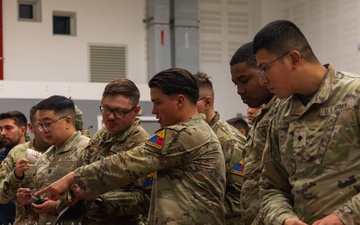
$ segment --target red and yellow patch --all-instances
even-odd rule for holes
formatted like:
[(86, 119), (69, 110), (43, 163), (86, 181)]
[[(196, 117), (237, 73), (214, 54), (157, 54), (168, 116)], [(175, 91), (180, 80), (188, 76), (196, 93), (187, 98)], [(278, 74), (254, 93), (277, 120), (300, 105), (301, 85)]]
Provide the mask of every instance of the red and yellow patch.
[(161, 149), (163, 147), (165, 134), (165, 130), (162, 130), (156, 134), (146, 141), (146, 144), (156, 148), (159, 149)]
[(242, 160), (239, 161), (239, 162), (234, 165), (230, 171), (233, 175), (234, 174), (242, 176), (244, 172), (244, 164)]

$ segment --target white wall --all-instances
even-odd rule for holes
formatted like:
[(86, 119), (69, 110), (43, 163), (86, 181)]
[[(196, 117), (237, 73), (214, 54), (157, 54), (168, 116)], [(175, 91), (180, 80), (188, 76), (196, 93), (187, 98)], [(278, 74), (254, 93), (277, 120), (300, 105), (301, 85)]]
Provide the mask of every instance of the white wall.
[[(91, 43), (120, 45), (124, 44), (128, 46), (128, 72), (129, 78), (138, 83), (146, 83), (146, 34), (145, 25), (142, 21), (145, 16), (145, 1), (117, 0), (42, 0), (42, 22), (21, 22), (17, 20), (17, 0), (4, 0), (3, 4), (4, 60), (4, 79), (20, 81), (56, 81), (89, 82), (89, 67), (88, 44)], [(54, 10), (59, 11), (76, 12), (77, 27), (76, 36), (52, 35), (52, 14)]]
[[(89, 83), (88, 43), (107, 44), (124, 44), (128, 46), (128, 78), (136, 82), (140, 89), (143, 101), (150, 100), (149, 91), (147, 87), (147, 68), (146, 27), (142, 21), (145, 17), (146, 0), (42, 0), (42, 19), (41, 23), (17, 22), (17, 0), (3, 0), (4, 64), (4, 81), (0, 81), (0, 97), (5, 98), (44, 98), (54, 94), (60, 94), (82, 100), (95, 100), (100, 99), (105, 83)], [(238, 47), (251, 40), (255, 34), (262, 26), (275, 19), (289, 19), (295, 22), (303, 31), (308, 38), (316, 54), (323, 63), (331, 62), (339, 69), (360, 73), (360, 54), (358, 50), (358, 45), (360, 41), (360, 1), (356, 0), (300, 0), (199, 0), (200, 20), (200, 69), (212, 76), (216, 96), (215, 103), (216, 110), (220, 112), (222, 118), (227, 119), (239, 113), (245, 114), (247, 107), (236, 93), (236, 88), (230, 80), (229, 60)], [(57, 36), (52, 35), (52, 10), (61, 11), (71, 11), (77, 13), (77, 37)]]
[(262, 17), (262, 26), (276, 19), (288, 19), (292, 21), (303, 31), (319, 60), (323, 63), (331, 63), (338, 69), (360, 74), (360, 1), (358, 0), (304, 0), (261, 0), (263, 16)]

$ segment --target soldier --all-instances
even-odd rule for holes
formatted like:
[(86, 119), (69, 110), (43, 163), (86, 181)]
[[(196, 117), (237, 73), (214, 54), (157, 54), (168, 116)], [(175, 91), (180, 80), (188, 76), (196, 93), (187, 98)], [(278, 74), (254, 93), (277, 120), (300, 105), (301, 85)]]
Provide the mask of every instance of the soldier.
[(253, 121), (254, 117), (258, 115), (261, 110), (264, 106), (265, 105), (262, 105), (258, 107), (248, 107), (247, 111), (247, 115), (248, 123), (249, 125), (253, 125)]
[[(144, 143), (150, 136), (140, 125), (140, 119), (136, 117), (140, 110), (139, 102), (140, 94), (139, 90), (133, 82), (127, 79), (119, 79), (109, 83), (105, 88), (103, 94), (100, 109), (105, 126), (98, 131), (91, 140), (85, 152), (86, 153), (85, 162), (87, 164), (98, 161), (106, 157), (129, 150)], [(145, 191), (144, 186), (145, 178), (139, 179), (122, 188), (101, 195), (92, 200), (87, 202), (86, 209), (83, 215), (83, 219), (82, 224), (92, 225), (105, 224), (110, 225), (125, 224), (145, 224), (141, 214), (147, 216), (150, 200), (149, 196), (145, 195)]]
[(238, 130), (246, 137), (250, 129), (249, 124), (240, 116), (236, 116), (238, 117), (231, 118), (226, 121), (228, 123), (232, 126), (236, 128)]
[(247, 139), (243, 153), (244, 163), (244, 168), (243, 183), (240, 200), (243, 223), (246, 225), (255, 224), (261, 224), (261, 218), (259, 214), (261, 202), (260, 191), (259, 187), (261, 168), (261, 162), (266, 136), (267, 130), (269, 126), (269, 121), (273, 116), (277, 107), (278, 99), (273, 94), (269, 92), (265, 86), (261, 86), (259, 82), (259, 76), (257, 72), (256, 60), (252, 52), (252, 42), (249, 42), (240, 47), (233, 56), (230, 62), (230, 69), (232, 77), (232, 80), (237, 87), (237, 91), (244, 103), (251, 107), (256, 108), (264, 104), (266, 104), (259, 114), (254, 120), (253, 126), (248, 133)]
[[(18, 190), (22, 184), (28, 186), (27, 184), (33, 184), (32, 180), (35, 167), (28, 164), (28, 160), (24, 160), (26, 152), (28, 148), (36, 150), (42, 153), (46, 151), (51, 145), (44, 141), (42, 133), (39, 130), (37, 126), (39, 122), (39, 117), (37, 109), (35, 104), (30, 110), (29, 119), (30, 117), (30, 123), (28, 123), (28, 127), (30, 132), (34, 133), (34, 139), (30, 141), (23, 144), (19, 144), (10, 151), (5, 159), (0, 173), (5, 173), (6, 177), (0, 182), (0, 203), (6, 203), (14, 199), (18, 195), (24, 194), (21, 189), (18, 193)], [(25, 208), (21, 203), (20, 205), (17, 201), (16, 206), (16, 215), (14, 225), (19, 224), (33, 224), (38, 221), (38, 215), (34, 211), (29, 208)], [(24, 175), (25, 170), (29, 170), (25, 173)], [(17, 160), (24, 159), (21, 161)]]
[(268, 24), (257, 33), (253, 42), (253, 52), (257, 60), (261, 83), (279, 98), (287, 98), (281, 105), (272, 122), (269, 137), (264, 154), (262, 177), (264, 184), (260, 186), (263, 196), (262, 203), (266, 224), (300, 224), (360, 224), (359, 199), (360, 173), (360, 153), (359, 149), (360, 141), (359, 116), (360, 80), (358, 75), (338, 71), (330, 64), (322, 65), (316, 57), (304, 35), (294, 23), (284, 20), (278, 20)]
[(47, 193), (50, 198), (57, 199), (73, 184), (78, 184), (87, 196), (94, 196), (126, 185), (150, 172), (156, 171), (154, 177), (148, 224), (224, 224), (224, 210), (223, 201), (225, 186), (225, 166), (223, 154), (218, 139), (207, 123), (203, 114), (197, 114), (196, 102), (199, 96), (198, 84), (192, 74), (184, 69), (172, 68), (160, 72), (153, 77), (149, 83), (151, 99), (153, 103), (152, 113), (156, 115), (162, 128), (143, 144), (128, 151), (120, 153), (76, 170), (70, 173), (55, 183), (40, 191), (36, 195)]
[(214, 110), (214, 92), (212, 84), (208, 75), (200, 71), (194, 75), (198, 82), (199, 86), (199, 98), (197, 102), (197, 108), (199, 113), (205, 114), (206, 120), (217, 136), (220, 142), (224, 154), (226, 169), (226, 188), (224, 201), (225, 211), (225, 221), (227, 225), (236, 225), (241, 224), (240, 201), (239, 196), (240, 196), (243, 179), (242, 179), (244, 168), (242, 157), (242, 154), (245, 142), (245, 136), (235, 128), (230, 126), (227, 122), (220, 120), (220, 114)]
[[(6, 148), (0, 154), (0, 168), (3, 166), (4, 160), (12, 148), (13, 148), (19, 144), (22, 144), (26, 142), (25, 138), (26, 134), (27, 119), (24, 114), (18, 111), (12, 111), (8, 112), (0, 113), (0, 128), (3, 144)], [(5, 204), (0, 204), (0, 224), (11, 224), (14, 222), (16, 209), (15, 206), (15, 201), (11, 201)], [(6, 175), (5, 170), (1, 169), (0, 174), (0, 182), (2, 182)]]
[[(75, 169), (84, 164), (83, 156), (84, 150), (89, 142), (89, 138), (81, 135), (80, 131), (76, 131), (75, 126), (75, 111), (74, 102), (70, 99), (63, 96), (55, 95), (43, 100), (36, 105), (39, 112), (39, 121), (38, 128), (43, 133), (45, 141), (52, 145), (35, 164), (35, 174), (34, 178), (35, 186), (38, 189), (45, 187)], [(57, 220), (59, 224), (69, 225), (80, 221), (81, 201), (77, 202), (72, 202), (73, 197), (69, 191), (63, 198), (58, 201), (49, 199), (45, 200), (42, 195), (39, 202), (31, 203), (32, 197), (28, 195), (20, 202), (27, 202), (27, 206), (31, 206), (36, 213), (39, 213), (39, 224), (49, 223), (54, 224)], [(58, 220), (60, 211), (62, 213), (66, 211)], [(45, 202), (40, 202), (42, 198)]]

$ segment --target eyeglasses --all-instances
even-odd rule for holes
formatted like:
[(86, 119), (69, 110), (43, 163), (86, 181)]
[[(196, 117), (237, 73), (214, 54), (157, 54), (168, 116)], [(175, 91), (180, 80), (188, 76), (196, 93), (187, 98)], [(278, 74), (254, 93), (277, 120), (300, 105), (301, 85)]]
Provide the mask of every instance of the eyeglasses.
[(268, 67), (272, 64), (278, 60), (279, 60), (285, 56), (289, 53), (291, 52), (289, 51), (287, 52), (286, 52), (275, 59), (266, 64), (261, 66), (262, 67), (258, 67), (257, 72), (261, 77), (263, 79), (267, 80), (267, 77), (265, 73), (267, 69), (267, 67)]
[(207, 97), (201, 97), (196, 101), (200, 101), (206, 98)]
[(64, 119), (68, 116), (63, 116), (65, 117), (61, 117), (58, 119), (48, 123), (39, 123), (37, 126), (39, 130), (39, 131), (44, 132), (48, 132), (50, 129), (51, 125), (61, 120), (62, 119)]
[(131, 109), (125, 112), (122, 111), (118, 109), (111, 109), (103, 106), (99, 106), (100, 111), (102, 114), (109, 115), (112, 113), (113, 113), (115, 118), (124, 118), (126, 115), (128, 113), (135, 109), (137, 106), (132, 107)]

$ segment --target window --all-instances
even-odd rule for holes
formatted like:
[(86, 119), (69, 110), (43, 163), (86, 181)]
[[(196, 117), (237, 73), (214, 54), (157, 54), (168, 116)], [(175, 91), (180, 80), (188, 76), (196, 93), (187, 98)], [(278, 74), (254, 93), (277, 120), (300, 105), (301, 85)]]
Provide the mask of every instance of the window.
[(23, 21), (40, 22), (41, 20), (41, 0), (18, 0), (18, 19), (19, 21)]
[(73, 12), (55, 12), (54, 10), (53, 15), (53, 34), (58, 35), (66, 35), (75, 36), (76, 34), (76, 14)]

